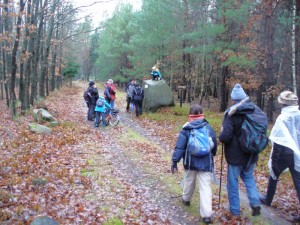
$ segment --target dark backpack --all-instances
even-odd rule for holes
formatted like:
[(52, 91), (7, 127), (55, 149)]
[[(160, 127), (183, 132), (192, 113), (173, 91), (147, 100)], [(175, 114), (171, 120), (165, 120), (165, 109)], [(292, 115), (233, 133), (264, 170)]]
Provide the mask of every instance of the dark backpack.
[(100, 107), (102, 107), (106, 104), (105, 103), (103, 98), (99, 98), (96, 102), (96, 105)]
[(83, 97), (86, 103), (90, 103), (89, 102), (91, 98), (91, 95), (88, 90), (86, 90), (83, 95)]
[(143, 91), (140, 87), (136, 87), (134, 91), (134, 100), (142, 100)]
[(246, 152), (249, 153), (253, 153), (257, 154), (264, 150), (267, 147), (268, 143), (268, 139), (266, 134), (267, 130), (268, 122), (267, 117), (264, 112), (257, 107), (256, 107), (254, 112), (253, 113), (244, 115), (244, 119), (241, 125), (241, 127), (238, 136), (238, 141), (241, 149)]
[(212, 148), (211, 149), (209, 138), (209, 132), (206, 126), (201, 127), (196, 129), (191, 129), (187, 145), (187, 153), (188, 151), (191, 156), (199, 157), (202, 157), (208, 155), (210, 152)]
[(111, 87), (107, 86), (104, 91), (104, 97), (109, 100), (111, 99), (110, 88)]

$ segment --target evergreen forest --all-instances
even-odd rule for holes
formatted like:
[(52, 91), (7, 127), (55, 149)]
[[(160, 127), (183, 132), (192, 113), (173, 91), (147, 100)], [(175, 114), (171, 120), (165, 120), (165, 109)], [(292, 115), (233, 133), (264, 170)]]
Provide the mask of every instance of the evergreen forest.
[(133, 5), (120, 3), (111, 16), (93, 28), (91, 17), (80, 18), (80, 7), (75, 8), (71, 1), (63, 0), (0, 0), (0, 14), (0, 99), (5, 100), (13, 117), (23, 114), (39, 100), (48, 96), (50, 92), (59, 89), (64, 85), (72, 85), (73, 79), (104, 81), (111, 78), (121, 87), (131, 79), (150, 79), (151, 68), (155, 65), (160, 69), (163, 78), (170, 86), (175, 93), (180, 85), (185, 87), (183, 97), (185, 102), (213, 102), (221, 112), (228, 108), (230, 91), (235, 83), (241, 83), (246, 92), (267, 114), (270, 122), (272, 122), (277, 96), (283, 90), (291, 90), (300, 93), (300, 57), (299, 52), (300, 0), (149, 0), (142, 0), (141, 10), (133, 10)]

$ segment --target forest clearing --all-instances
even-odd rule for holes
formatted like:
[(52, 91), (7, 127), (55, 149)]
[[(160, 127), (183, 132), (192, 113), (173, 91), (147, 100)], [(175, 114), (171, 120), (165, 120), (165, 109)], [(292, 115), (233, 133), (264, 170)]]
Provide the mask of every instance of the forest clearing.
[[(180, 164), (179, 173), (172, 175), (170, 171), (171, 157), (179, 130), (186, 119), (186, 108), (167, 108), (155, 114), (145, 114), (138, 118), (125, 112), (125, 93), (119, 92), (116, 104), (121, 111), (121, 123), (116, 127), (95, 128), (93, 123), (86, 120), (86, 106), (82, 98), (85, 84), (76, 82), (72, 87), (65, 87), (58, 91), (54, 92), (41, 103), (59, 122), (51, 134), (36, 134), (29, 131), (26, 125), (34, 119), (30, 113), (13, 121), (9, 117), (8, 111), (3, 107), (1, 111), (1, 175), (0, 179), (1, 189), (1, 224), (29, 224), (35, 218), (39, 216), (47, 216), (51, 217), (61, 224), (199, 224), (197, 193), (193, 198), (191, 207), (185, 207), (179, 200), (182, 191), (180, 184), (183, 174), (183, 169)], [(213, 184), (213, 205), (214, 213), (213, 220), (215, 224), (287, 224), (299, 210), (295, 191), (288, 173), (281, 177), (278, 187), (273, 209), (265, 206), (259, 218), (252, 217), (246, 199), (243, 200), (243, 216), (237, 219), (231, 216), (228, 211), (228, 202), (225, 189), (222, 190), (220, 209), (218, 209), (218, 189), (219, 183)], [(261, 155), (255, 174), (259, 191), (265, 191), (267, 183), (268, 171), (266, 164), (270, 148)], [(207, 118), (215, 129), (219, 129), (222, 114), (207, 112)], [(220, 156), (221, 150), (219, 145), (215, 163), (217, 179), (220, 175)], [(226, 172), (223, 171), (223, 189), (226, 185)], [(226, 171), (226, 162), (222, 167)], [(178, 110), (175, 115), (173, 110)]]

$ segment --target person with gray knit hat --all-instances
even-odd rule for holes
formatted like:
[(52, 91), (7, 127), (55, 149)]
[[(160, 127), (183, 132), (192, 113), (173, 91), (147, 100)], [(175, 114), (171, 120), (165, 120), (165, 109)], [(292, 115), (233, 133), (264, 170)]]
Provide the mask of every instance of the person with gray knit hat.
[[(239, 192), (239, 176), (245, 184), (250, 205), (252, 209), (252, 215), (256, 216), (260, 215), (260, 205), (261, 205), (259, 193), (256, 187), (256, 182), (254, 176), (254, 170), (256, 163), (258, 160), (258, 154), (245, 152), (240, 146), (239, 141), (239, 136), (241, 128), (247, 114), (252, 114), (263, 113), (249, 98), (240, 84), (236, 84), (233, 88), (231, 94), (231, 98), (235, 103), (225, 111), (221, 131), (219, 135), (219, 140), (224, 144), (225, 150), (225, 157), (228, 165), (227, 174), (227, 186), (229, 205), (229, 210), (233, 216), (240, 216), (241, 214)], [(258, 121), (261, 123), (267, 125), (267, 121)]]
[[(279, 94), (278, 101), (281, 106), (282, 106), (281, 113), (277, 118), (275, 123), (271, 131), (269, 138), (272, 143), (272, 150), (270, 155), (270, 159), (268, 165), (270, 172), (270, 174), (267, 191), (266, 195), (261, 195), (261, 202), (267, 206), (271, 206), (276, 190), (278, 179), (282, 172), (288, 168), (290, 172), (293, 179), (294, 185), (297, 192), (299, 203), (300, 201), (300, 114), (297, 95), (290, 91), (284, 91)], [(296, 217), (294, 221), (300, 222), (300, 217)]]
[(232, 90), (231, 95), (231, 99), (235, 101), (237, 101), (245, 99), (247, 96), (240, 84), (236, 84)]

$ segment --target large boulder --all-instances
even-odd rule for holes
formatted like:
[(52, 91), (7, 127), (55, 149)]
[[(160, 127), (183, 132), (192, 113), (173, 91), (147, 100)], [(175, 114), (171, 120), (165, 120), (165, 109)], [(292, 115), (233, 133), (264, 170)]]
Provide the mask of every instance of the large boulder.
[(174, 99), (173, 94), (170, 87), (168, 85), (164, 80), (157, 80), (159, 81), (153, 80), (144, 80), (143, 83), (144, 94), (143, 107), (143, 112), (154, 112), (158, 110), (160, 108), (166, 106), (174, 106)]
[(30, 224), (31, 225), (58, 225), (60, 224), (51, 218), (46, 216), (41, 216), (43, 217), (39, 217), (33, 220)]
[(46, 110), (41, 108), (39, 109), (34, 109), (33, 111), (33, 115), (36, 122), (41, 122), (41, 120), (50, 121), (55, 121), (54, 117)]
[(35, 123), (32, 123), (28, 124), (28, 126), (29, 130), (35, 133), (37, 133), (50, 134), (52, 131), (53, 130), (45, 126)]

